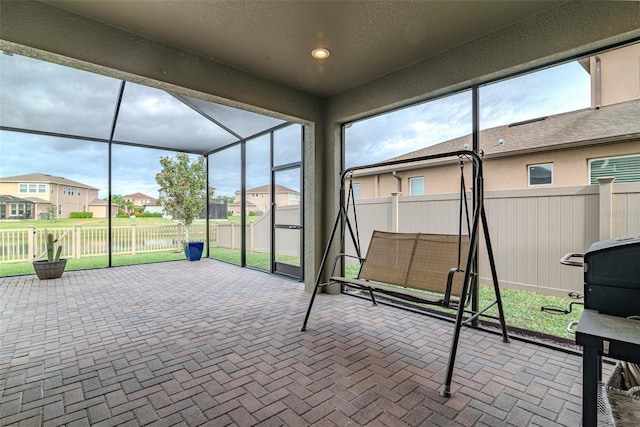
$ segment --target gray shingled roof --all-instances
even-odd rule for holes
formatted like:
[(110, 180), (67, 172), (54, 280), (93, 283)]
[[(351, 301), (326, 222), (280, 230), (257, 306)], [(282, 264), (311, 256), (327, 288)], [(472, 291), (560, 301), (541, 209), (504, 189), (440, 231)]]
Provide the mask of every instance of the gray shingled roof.
[[(597, 109), (585, 109), (487, 129), (480, 132), (480, 148), (484, 153), (484, 159), (527, 154), (535, 152), (548, 151), (615, 142), (624, 142), (640, 138), (640, 99), (628, 102), (611, 105)], [(450, 140), (392, 158), (387, 161), (410, 159), (453, 151), (468, 149), (473, 145), (471, 134)], [(380, 172), (380, 168), (363, 171), (362, 175)], [(397, 167), (386, 167), (381, 170), (401, 169)], [(416, 167), (411, 163), (401, 168)]]
[(25, 198), (21, 198), (16, 196), (8, 195), (0, 195), (0, 203), (32, 203), (32, 201)]
[(10, 182), (29, 183), (36, 182), (49, 183), (85, 188), (95, 190), (99, 190), (99, 189), (85, 184), (62, 177), (58, 177), (47, 174), (37, 173), (31, 173), (29, 174), (20, 175), (5, 177), (1, 177), (0, 181), (5, 182)]
[(96, 198), (90, 202), (89, 205), (90, 206), (107, 206), (109, 202), (98, 198)]

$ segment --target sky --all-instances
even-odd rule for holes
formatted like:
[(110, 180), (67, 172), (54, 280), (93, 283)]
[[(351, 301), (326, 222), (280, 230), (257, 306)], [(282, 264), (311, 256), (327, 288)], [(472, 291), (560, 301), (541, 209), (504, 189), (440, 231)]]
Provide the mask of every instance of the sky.
[[(0, 54), (0, 125), (105, 139), (109, 138), (121, 81), (116, 79), (16, 55)], [(346, 130), (346, 167), (373, 163), (471, 133), (471, 92), (467, 91), (353, 123)], [(238, 140), (234, 136), (216, 126), (167, 92), (127, 82), (114, 134), (116, 140), (167, 147), (176, 144), (202, 152)], [(566, 64), (482, 87), (480, 91), (480, 120), (482, 129), (588, 107), (590, 102), (588, 73), (576, 62)], [(6, 131), (0, 131), (0, 177), (32, 173), (43, 173), (68, 178), (100, 189), (100, 198), (106, 197), (108, 189), (108, 144), (97, 142)], [(152, 197), (159, 196), (154, 174), (160, 171), (159, 158), (174, 152), (114, 144), (112, 154), (112, 193), (122, 195), (140, 192)], [(216, 195), (232, 196), (240, 187), (240, 148), (237, 146), (210, 156), (210, 184), (216, 188)], [(270, 184), (269, 137), (263, 136), (247, 142), (247, 189)], [(246, 137), (283, 122), (246, 112), (232, 112), (228, 106), (206, 105), (208, 112)], [(301, 127), (295, 124), (275, 133), (275, 161), (277, 165), (300, 160)], [(298, 170), (278, 172), (275, 183), (300, 191)]]

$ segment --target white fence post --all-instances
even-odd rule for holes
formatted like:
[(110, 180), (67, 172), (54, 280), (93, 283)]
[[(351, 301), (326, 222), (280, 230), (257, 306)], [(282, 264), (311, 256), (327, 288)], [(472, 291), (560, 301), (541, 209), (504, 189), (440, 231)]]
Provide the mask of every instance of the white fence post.
[(604, 177), (598, 178), (599, 188), (599, 236), (600, 240), (610, 239), (612, 237), (613, 225), (613, 183), (616, 177)]
[(249, 252), (254, 252), (254, 237), (255, 227), (254, 229), (255, 222), (253, 221), (250, 222), (250, 227), (249, 231), (250, 235), (250, 245)]
[(400, 192), (391, 192), (391, 203), (390, 207), (391, 209), (390, 220), (391, 218), (390, 230), (394, 232), (399, 232), (399, 197), (403, 194)]
[(82, 226), (77, 224), (74, 228), (73, 243), (74, 250), (73, 251), (73, 258), (80, 259), (81, 257), (82, 251), (81, 236), (82, 230)]
[(134, 255), (136, 254), (136, 244), (137, 246), (136, 237), (136, 224), (132, 224), (131, 227), (131, 254)]
[(36, 228), (33, 226), (29, 226), (28, 229), (28, 256), (31, 262), (35, 260), (37, 256), (36, 251), (37, 250), (36, 245)]

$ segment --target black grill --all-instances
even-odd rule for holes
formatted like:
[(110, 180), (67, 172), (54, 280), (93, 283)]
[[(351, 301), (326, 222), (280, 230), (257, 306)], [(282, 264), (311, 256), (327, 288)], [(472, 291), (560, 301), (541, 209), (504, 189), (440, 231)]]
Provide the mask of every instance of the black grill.
[(584, 297), (585, 309), (591, 309), (596, 310), (602, 314), (625, 317), (640, 315), (640, 235), (639, 237), (604, 240), (593, 244), (584, 255)]

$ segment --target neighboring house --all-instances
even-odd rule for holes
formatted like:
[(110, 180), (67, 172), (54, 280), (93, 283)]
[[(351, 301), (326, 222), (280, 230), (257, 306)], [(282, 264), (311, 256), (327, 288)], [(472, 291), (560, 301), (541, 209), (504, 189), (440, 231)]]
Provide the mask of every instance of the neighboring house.
[(94, 217), (107, 217), (107, 211), (98, 198), (99, 189), (70, 179), (39, 173), (27, 174), (0, 178), (0, 195), (16, 197), (24, 201), (6, 201), (1, 203), (5, 218), (27, 219), (46, 218), (48, 210), (52, 205), (56, 207), (56, 215), (60, 218), (68, 218), (71, 212), (94, 212)]
[(144, 208), (147, 206), (154, 206), (157, 204), (157, 200), (149, 196), (139, 192), (123, 196), (124, 201), (131, 202), (134, 210), (137, 208)]
[[(637, 80), (640, 70), (640, 45), (635, 45), (602, 54), (580, 63), (590, 72), (592, 84), (592, 104), (591, 108), (529, 120), (480, 131), (479, 148), (484, 154), (484, 190), (519, 190), (544, 186), (567, 186), (595, 184), (600, 177), (615, 177), (617, 182), (640, 182), (640, 84)], [(392, 167), (371, 169), (354, 174), (353, 185), (356, 198), (388, 197), (392, 192), (401, 192), (404, 196), (449, 193), (459, 192), (459, 170), (457, 159), (410, 163)], [(390, 160), (408, 159), (472, 148), (471, 134), (396, 157)], [(470, 175), (467, 175), (467, 187), (472, 185)], [(599, 69), (605, 70), (598, 77)], [(629, 62), (628, 57), (637, 59)]]
[[(271, 188), (268, 184), (263, 186), (252, 188), (246, 190), (246, 213), (253, 212), (260, 215), (269, 210), (271, 201)], [(275, 202), (277, 206), (300, 205), (300, 194), (299, 192), (277, 184), (275, 188)], [(235, 198), (233, 203), (229, 204), (229, 210), (234, 215), (240, 215), (242, 199), (241, 190), (235, 191)]]

